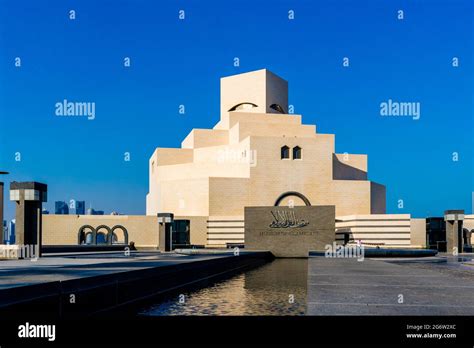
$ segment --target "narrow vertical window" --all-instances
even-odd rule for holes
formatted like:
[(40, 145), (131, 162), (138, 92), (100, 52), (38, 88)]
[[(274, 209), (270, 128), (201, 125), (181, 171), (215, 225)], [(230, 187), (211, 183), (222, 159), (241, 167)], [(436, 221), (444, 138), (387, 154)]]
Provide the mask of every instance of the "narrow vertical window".
[(290, 158), (290, 154), (289, 147), (285, 145), (286, 146), (281, 147), (281, 159), (288, 159)]
[(302, 149), (298, 146), (297, 146), (293, 148), (293, 159), (301, 159), (302, 157)]

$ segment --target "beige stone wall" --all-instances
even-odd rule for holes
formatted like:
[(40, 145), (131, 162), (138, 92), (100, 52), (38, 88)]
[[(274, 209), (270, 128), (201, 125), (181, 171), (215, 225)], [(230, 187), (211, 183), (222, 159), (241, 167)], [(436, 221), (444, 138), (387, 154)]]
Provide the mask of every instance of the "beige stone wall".
[(159, 204), (161, 196), (160, 193), (160, 180), (162, 180), (162, 173), (160, 173), (160, 168), (173, 168), (176, 164), (191, 163), (192, 165), (194, 150), (192, 149), (157, 148), (149, 159), (149, 192), (146, 197), (146, 215), (156, 215), (156, 213), (160, 208)]
[(267, 114), (263, 113), (239, 111), (233, 112), (228, 112), (222, 115), (220, 120), (213, 129), (228, 130), (238, 123), (242, 121), (243, 122), (254, 122), (270, 124), (277, 123), (283, 123), (289, 125), (301, 125), (302, 119), (301, 115), (292, 114), (288, 115), (279, 114), (277, 119), (274, 114)]
[(157, 148), (154, 153), (150, 159), (150, 170), (156, 168), (156, 166), (161, 166), (177, 164), (188, 163), (193, 163), (193, 149), (173, 148)]
[[(214, 177), (210, 178), (209, 190), (209, 215), (242, 215), (244, 206), (272, 206), (279, 195), (288, 191), (295, 191), (303, 193), (313, 205), (336, 205), (337, 214), (342, 215), (354, 213), (371, 214), (371, 195), (374, 195), (374, 204), (379, 204), (377, 211), (385, 212), (385, 192), (383, 186), (371, 186), (371, 181), (357, 180), (332, 180), (332, 158), (329, 151), (332, 147), (332, 143), (327, 141), (328, 137), (302, 138), (289, 138), (255, 137), (250, 137), (252, 151), (256, 152), (256, 165), (250, 168), (250, 178), (234, 178)], [(303, 147), (303, 160), (281, 160), (279, 150), (284, 144), (291, 148), (297, 145)], [(306, 152), (312, 154), (306, 156)]]
[(322, 203), (327, 205), (332, 204), (336, 205), (336, 215), (361, 214), (371, 214), (371, 182), (367, 181), (353, 180), (337, 180), (327, 189), (328, 195), (324, 198), (324, 202)]
[(411, 245), (415, 247), (425, 248), (426, 246), (426, 219), (418, 218), (416, 219), (411, 219)]
[[(133, 241), (137, 247), (157, 247), (159, 242), (158, 235), (158, 221), (156, 216), (97, 215), (43, 215), (43, 245), (78, 245), (78, 230), (84, 225), (90, 225), (95, 228), (101, 225), (106, 225), (111, 228), (116, 225), (122, 225), (128, 230), (129, 242)], [(119, 240), (122, 240), (121, 232), (117, 231), (119, 235)]]
[(190, 133), (185, 139), (182, 143), (182, 148), (186, 148), (190, 149), (203, 147), (220, 145), (224, 145), (228, 143), (228, 131), (224, 130), (202, 129), (193, 129)]
[(209, 216), (209, 178), (200, 178), (202, 179), (172, 180), (163, 181), (159, 182), (158, 199), (156, 203), (158, 208), (157, 211), (152, 211), (150, 215), (155, 215), (159, 212), (169, 212), (173, 213), (177, 216)]
[[(372, 214), (365, 215), (336, 216), (337, 222), (336, 221), (337, 233), (335, 239), (337, 243), (343, 243), (343, 233), (349, 232), (354, 241), (361, 240), (364, 244), (375, 247), (377, 245), (382, 247), (397, 248), (426, 248), (426, 219), (411, 219), (409, 214)], [(210, 216), (208, 220), (207, 241), (207, 247), (225, 247), (227, 243), (245, 243), (245, 235), (244, 230), (245, 222), (243, 216)], [(304, 205), (297, 197), (295, 200), (295, 206), (299, 206)], [(281, 205), (288, 206), (287, 202), (283, 201)]]
[(190, 220), (190, 243), (194, 245), (207, 245), (207, 226), (208, 216), (175, 216), (174, 219), (177, 220)]
[(216, 216), (223, 215), (221, 216), (234, 215), (243, 215), (243, 207), (249, 204), (250, 201), (253, 194), (250, 190), (249, 179), (233, 178), (234, 179), (222, 178), (211, 178), (209, 188), (209, 215)]
[[(305, 195), (313, 205), (326, 204), (333, 190), (332, 171), (332, 161), (333, 137), (318, 136), (310, 138), (297, 138), (289, 136), (281, 137), (262, 136), (250, 138), (252, 150), (256, 151), (257, 165), (251, 168), (249, 190), (252, 194), (249, 198), (248, 206), (273, 205), (278, 196), (287, 191), (297, 191)], [(285, 145), (291, 148), (299, 145), (302, 149), (302, 160), (280, 159), (280, 148)]]
[(271, 135), (272, 138), (277, 137), (283, 137), (290, 134), (294, 137), (304, 137), (313, 138), (316, 136), (315, 131), (315, 125), (293, 125), (273, 123), (266, 123), (254, 122), (251, 121), (247, 122), (239, 122), (232, 127), (238, 127), (237, 133), (239, 138), (234, 140), (241, 141), (249, 136), (267, 136)]

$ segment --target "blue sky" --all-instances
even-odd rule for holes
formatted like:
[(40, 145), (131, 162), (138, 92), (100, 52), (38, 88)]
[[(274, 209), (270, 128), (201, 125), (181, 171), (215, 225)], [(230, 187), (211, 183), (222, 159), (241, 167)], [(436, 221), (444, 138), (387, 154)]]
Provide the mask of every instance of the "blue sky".
[[(86, 207), (129, 214), (145, 214), (145, 196), (148, 190), (148, 160), (156, 147), (177, 147), (192, 128), (210, 128), (219, 120), (219, 77), (266, 68), (289, 81), (289, 101), (306, 124), (316, 124), (320, 133), (336, 133), (336, 151), (369, 154), (369, 178), (387, 186), (387, 213), (412, 213), (419, 217), (442, 214), (443, 210), (461, 208), (471, 213), (474, 187), (473, 84), (473, 4), (467, 0), (355, 1), (160, 1), (22, 1), (0, 0), (0, 169), (12, 172), (5, 180), (46, 182), (49, 186), (48, 210), (54, 210), (54, 200), (86, 200)], [(55, 103), (64, 99), (96, 103), (96, 118), (90, 121), (83, 117), (55, 117)], [(389, 99), (402, 102), (420, 102), (422, 116), (416, 121), (407, 117), (381, 117), (379, 104)], [(6, 218), (13, 218), (14, 204), (7, 203)], [(123, 67), (123, 57), (131, 57), (131, 68)], [(342, 57), (350, 57), (350, 67), (342, 67)], [(459, 57), (459, 68), (452, 67), (452, 57)], [(185, 21), (178, 20), (178, 12), (185, 9)], [(76, 20), (69, 20), (69, 10), (76, 10)], [(295, 20), (288, 20), (288, 10), (295, 10)], [(404, 10), (404, 20), (397, 20), (397, 10)], [(180, 103), (186, 106), (185, 116), (178, 113)], [(234, 56), (240, 58), (240, 67), (233, 67)], [(15, 57), (21, 57), (21, 67), (15, 67)], [(130, 152), (131, 161), (124, 161), (124, 152)], [(403, 209), (398, 208), (398, 200), (403, 199)], [(453, 152), (458, 153), (458, 161), (453, 161)], [(14, 160), (18, 152), (22, 161)]]

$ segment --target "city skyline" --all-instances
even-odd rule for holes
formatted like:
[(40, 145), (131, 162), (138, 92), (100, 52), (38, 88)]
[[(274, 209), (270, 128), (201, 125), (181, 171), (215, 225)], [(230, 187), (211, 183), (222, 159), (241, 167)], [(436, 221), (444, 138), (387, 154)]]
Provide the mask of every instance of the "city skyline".
[[(5, 4), (9, 10), (0, 14), (0, 44), (4, 50), (0, 60), (0, 110), (5, 127), (0, 138), (0, 166), (11, 173), (4, 177), (6, 189), (11, 181), (40, 181), (49, 184), (49, 207), (64, 197), (83, 197), (105, 210), (134, 215), (145, 214), (145, 198), (148, 188), (148, 160), (156, 147), (179, 147), (181, 139), (193, 128), (210, 128), (219, 118), (219, 77), (265, 68), (286, 77), (291, 84), (290, 104), (306, 123), (316, 124), (319, 133), (336, 133), (337, 152), (369, 154), (370, 179), (387, 185), (387, 213), (409, 213), (416, 217), (441, 216), (445, 208), (472, 210), (473, 175), (472, 38), (469, 0), (451, 4), (434, 1), (428, 6), (421, 3), (393, 4), (365, 1), (372, 6), (360, 6), (348, 1), (342, 10), (341, 3), (277, 2), (271, 8), (246, 1), (232, 5), (232, 16), (224, 3), (202, 10), (192, 3), (154, 5), (150, 1), (140, 8), (124, 3), (97, 3), (86, 1), (71, 7), (63, 5), (48, 9), (29, 0)], [(56, 104), (64, 101), (94, 103), (94, 117), (58, 117)], [(404, 117), (385, 116), (381, 111), (381, 103), (392, 106), (394, 102), (419, 103), (418, 116)], [(5, 200), (5, 219), (13, 218), (13, 203)], [(396, 17), (400, 6), (405, 13), (402, 21)], [(111, 21), (107, 27), (100, 26), (105, 15)], [(340, 31), (341, 21), (354, 30)], [(68, 17), (71, 8), (77, 13), (74, 21)], [(179, 20), (179, 10), (185, 10), (185, 19)], [(219, 31), (205, 31), (210, 26), (219, 27)], [(15, 58), (21, 58), (21, 66), (15, 66)], [(294, 20), (289, 19), (289, 10), (294, 11)], [(29, 126), (16, 131), (23, 123)]]

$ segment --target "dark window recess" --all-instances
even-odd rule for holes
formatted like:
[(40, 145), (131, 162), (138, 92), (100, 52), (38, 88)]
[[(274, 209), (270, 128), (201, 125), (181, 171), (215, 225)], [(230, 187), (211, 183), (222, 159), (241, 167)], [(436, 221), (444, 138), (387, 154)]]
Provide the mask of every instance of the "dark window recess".
[(446, 252), (446, 231), (444, 217), (428, 217), (426, 220), (426, 232), (427, 244), (428, 248), (432, 249), (436, 249), (441, 252)]
[(286, 146), (281, 147), (281, 159), (289, 159), (289, 153), (290, 155), (289, 147), (285, 145)]
[(190, 243), (190, 220), (174, 220), (172, 228), (172, 240), (173, 248), (178, 248), (181, 246), (189, 245)]
[(302, 157), (302, 149), (298, 146), (297, 146), (293, 148), (293, 159), (301, 159)]

